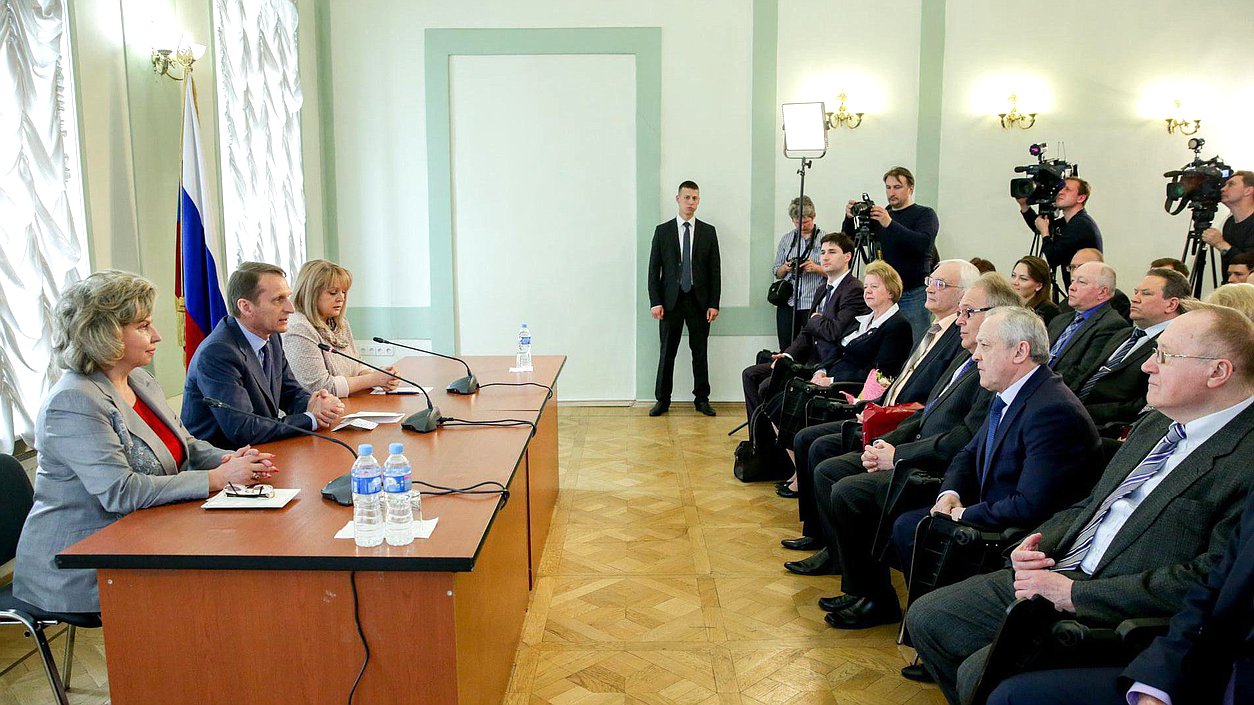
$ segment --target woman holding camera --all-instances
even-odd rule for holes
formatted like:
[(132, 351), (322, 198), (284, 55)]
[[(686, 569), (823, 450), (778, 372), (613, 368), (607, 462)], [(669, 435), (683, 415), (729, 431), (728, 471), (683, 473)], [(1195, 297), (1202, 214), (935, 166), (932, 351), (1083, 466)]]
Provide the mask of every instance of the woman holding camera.
[(1048, 325), (1051, 319), (1060, 313), (1059, 307), (1052, 302), (1049, 265), (1043, 258), (1028, 255), (1019, 259), (1013, 268), (1010, 280), (1012, 286), (1026, 307), (1034, 311)]
[(133, 511), (177, 501), (203, 499), (229, 485), (250, 485), (269, 478), (275, 470), (269, 454), (246, 447), (232, 453), (191, 437), (168, 405), (162, 387), (144, 367), (151, 363), (161, 337), (151, 323), (156, 287), (143, 277), (109, 269), (92, 275), (68, 288), (56, 306), (52, 341), (54, 357), (67, 371), (50, 392), (39, 413), (34, 434), (39, 463), (34, 486), (34, 504), (25, 521), (16, 552), (14, 597), (48, 611), (62, 613), (98, 613), (100, 609), (95, 570), (59, 570), (53, 560), (59, 552)]
[[(777, 333), (780, 351), (788, 347), (795, 335), (810, 317), (810, 307), (818, 287), (826, 284), (826, 277), (820, 265), (820, 243), (823, 232), (815, 226), (815, 209), (811, 199), (806, 195), (801, 202), (795, 198), (789, 203), (788, 214), (795, 228), (781, 236), (773, 268), (774, 282), (788, 282), (793, 288), (786, 305), (777, 305)], [(796, 276), (798, 265), (800, 269), (800, 277)]]

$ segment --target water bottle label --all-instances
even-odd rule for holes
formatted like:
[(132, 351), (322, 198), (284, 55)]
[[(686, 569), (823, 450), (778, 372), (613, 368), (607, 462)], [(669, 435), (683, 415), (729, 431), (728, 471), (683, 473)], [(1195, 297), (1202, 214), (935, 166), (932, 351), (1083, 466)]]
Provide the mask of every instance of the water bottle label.
[(384, 477), (383, 490), (388, 493), (409, 493), (411, 486), (411, 480), (408, 475), (400, 476), (393, 476), (389, 475)]
[(360, 495), (369, 495), (379, 493), (382, 489), (382, 479), (379, 475), (372, 477), (352, 477), (353, 493)]

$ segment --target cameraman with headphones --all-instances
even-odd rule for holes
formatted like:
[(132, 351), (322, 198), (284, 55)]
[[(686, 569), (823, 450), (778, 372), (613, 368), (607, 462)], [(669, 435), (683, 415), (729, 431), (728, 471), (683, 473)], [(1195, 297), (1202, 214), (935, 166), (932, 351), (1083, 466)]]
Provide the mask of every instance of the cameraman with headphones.
[(1254, 218), (1249, 217), (1254, 213), (1254, 171), (1236, 171), (1227, 181), (1221, 191), (1221, 202), (1232, 213), (1222, 226), (1222, 231), (1212, 227), (1204, 231), (1202, 235), (1203, 241), (1221, 251), (1225, 272), (1236, 255), (1254, 251)]
[[(925, 307), (926, 295), (925, 279), (939, 260), (935, 248), (935, 242), (939, 228), (938, 216), (933, 209), (913, 202), (915, 181), (912, 173), (904, 167), (896, 166), (886, 172), (883, 177), (888, 205), (887, 209), (877, 204), (872, 206), (869, 213), (871, 220), (870, 228), (876, 242), (876, 251), (870, 254), (873, 259), (881, 257), (898, 272), (902, 280), (903, 292), (897, 304), (901, 313), (911, 325), (914, 342), (920, 341), (931, 325), (931, 315)], [(851, 237), (855, 236), (854, 206), (857, 201), (850, 200), (846, 207), (842, 231)]]
[(1052, 269), (1062, 268), (1062, 282), (1061, 290), (1065, 292), (1070, 285), (1071, 275), (1068, 266), (1077, 251), (1088, 248), (1103, 249), (1100, 229), (1085, 208), (1091, 192), (1088, 182), (1077, 177), (1070, 177), (1065, 180), (1064, 186), (1055, 199), (1054, 206), (1061, 212), (1061, 218), (1052, 221), (1047, 215), (1039, 215), (1027, 203), (1027, 198), (1017, 198), (1022, 216), (1028, 227), (1042, 236), (1042, 253)]

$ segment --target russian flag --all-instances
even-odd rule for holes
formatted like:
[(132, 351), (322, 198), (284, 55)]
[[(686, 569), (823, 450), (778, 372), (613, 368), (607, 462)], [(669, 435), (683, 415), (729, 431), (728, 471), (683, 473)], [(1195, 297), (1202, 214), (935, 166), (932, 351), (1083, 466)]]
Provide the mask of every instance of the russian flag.
[(209, 237), (202, 214), (207, 204), (204, 190), (203, 164), (200, 146), (200, 133), (193, 80), (189, 71), (185, 79), (184, 114), (182, 137), (182, 165), (176, 241), (176, 276), (175, 291), (182, 320), (185, 369), (190, 362), (196, 350), (218, 321), (227, 314), (217, 275), (214, 259), (208, 245)]

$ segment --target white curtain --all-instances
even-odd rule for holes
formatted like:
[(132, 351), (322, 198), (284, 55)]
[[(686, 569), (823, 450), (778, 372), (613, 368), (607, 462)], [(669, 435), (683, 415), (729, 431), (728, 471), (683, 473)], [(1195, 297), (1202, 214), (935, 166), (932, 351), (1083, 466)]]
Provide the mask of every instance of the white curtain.
[(300, 110), (303, 102), (298, 71), (297, 40), (298, 15), (293, 0), (214, 0), (217, 41), (218, 105), (226, 261), (223, 265), (228, 273), (241, 261), (264, 261), (284, 267), (292, 281), (305, 258), (305, 203), (301, 151)]
[(0, 355), (0, 450), (10, 453), (17, 437), (31, 444), (35, 417), (45, 394), (60, 374), (51, 362), (50, 339), (53, 308), (64, 288), (86, 275), (89, 266), (84, 227), (85, 221), (67, 14), (64, 0), (0, 0), (0, 46), (4, 55), (0, 72)]

